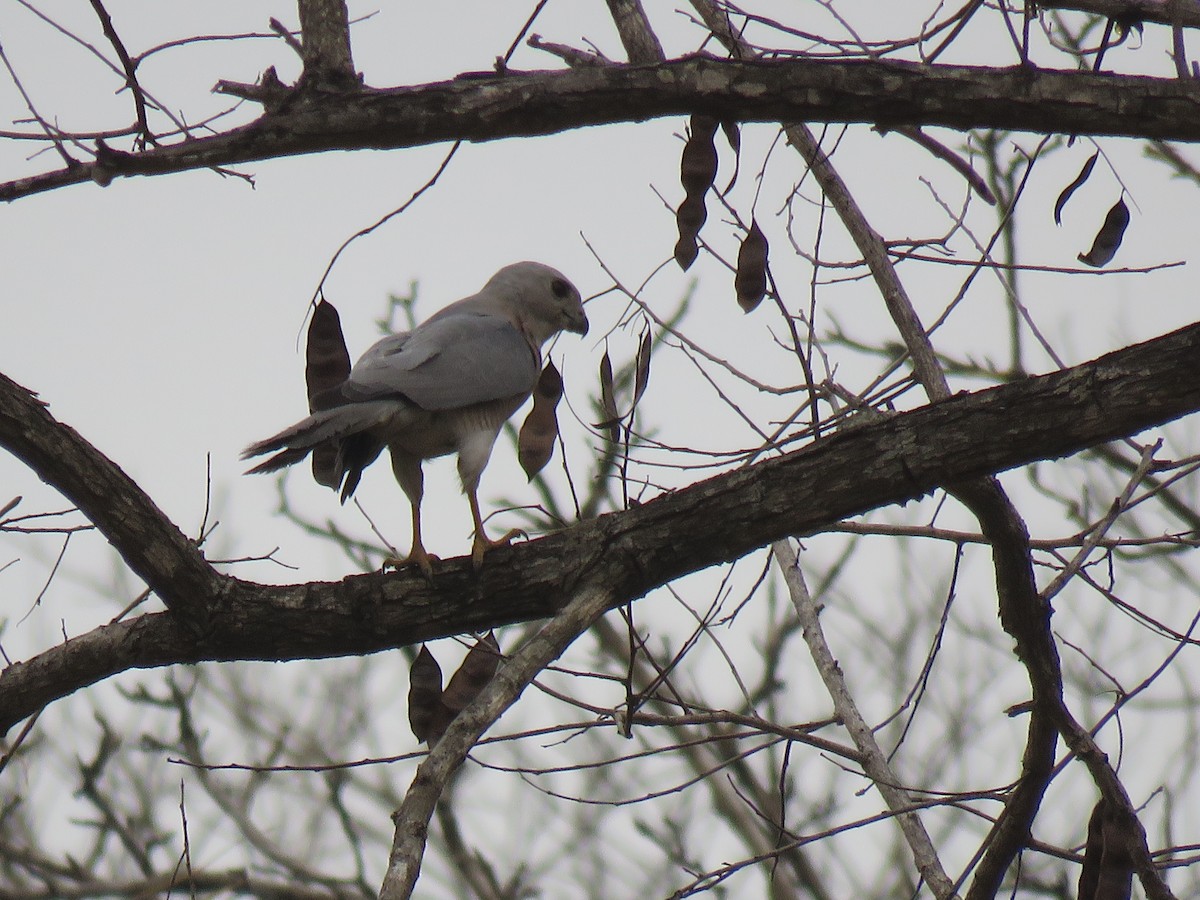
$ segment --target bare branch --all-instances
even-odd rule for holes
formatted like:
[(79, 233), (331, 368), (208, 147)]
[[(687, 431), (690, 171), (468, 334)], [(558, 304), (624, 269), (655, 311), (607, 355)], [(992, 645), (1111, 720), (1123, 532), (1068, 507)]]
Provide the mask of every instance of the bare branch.
[(582, 588), (559, 613), (533, 636), (506, 662), (471, 704), (456, 717), (419, 768), (401, 806), (394, 815), (395, 835), (392, 851), (380, 894), (381, 900), (398, 900), (411, 896), (420, 870), (429, 822), (445, 785), (478, 739), (519, 696), (532, 680), (614, 603), (614, 594), (598, 582)]
[[(0, 671), (0, 733), (56, 698), (126, 669), (206, 660), (314, 658), (362, 653), (554, 615), (565, 593), (584, 583), (606, 583), (622, 603), (689, 572), (733, 559), (784, 536), (807, 534), (867, 510), (920, 497), (939, 486), (1070, 453), (1159, 425), (1200, 409), (1200, 383), (1192, 376), (1200, 345), (1200, 324), (1160, 338), (1119, 350), (1084, 365), (952, 398), (875, 422), (847, 428), (802, 449), (659, 496), (632, 509), (580, 523), (536, 541), (494, 551), (479, 574), (466, 557), (437, 564), (432, 585), (416, 572), (352, 576), (333, 584), (270, 586), (223, 578), (219, 593), (192, 592), (184, 597), (219, 597), (219, 613), (201, 636), (183, 628), (172, 613), (153, 613), (93, 630)], [(37, 417), (20, 410), (37, 402), (8, 380), (0, 383), (0, 440), (53, 483), (61, 482), (99, 527), (126, 543), (138, 539), (184, 560), (183, 547), (164, 548), (182, 540), (193, 563), (162, 575), (177, 579), (216, 580), (195, 551), (175, 529), (117, 491), (98, 509), (78, 472), (106, 478), (111, 463), (38, 407)]]
[(146, 107), (146, 99), (136, 75), (136, 64), (130, 57), (112, 22), (111, 17), (101, 0), (91, 0), (91, 4), (99, 19), (105, 35), (110, 41), (123, 69), (127, 84), (134, 101), (136, 118), (138, 125), (139, 140), (143, 147), (146, 142), (155, 142), (148, 123)]
[(111, 151), (104, 160), (0, 184), (0, 200), (10, 200), (69, 184), (110, 181), (115, 176), (152, 175), (339, 149), (398, 149), (458, 139), (473, 141), (559, 133), (586, 126), (701, 112), (729, 121), (865, 122), (889, 128), (905, 125), (940, 125), (960, 129), (987, 127), (1055, 133), (1128, 135), (1182, 141), (1200, 141), (1200, 85), (1195, 81), (1015, 68), (931, 67), (896, 61), (724, 60), (695, 56), (650, 66), (581, 67), (565, 71), (472, 76), (426, 85), (309, 97), (308, 102), (225, 133), (134, 154)]
[(635, 65), (661, 62), (665, 57), (662, 47), (650, 26), (640, 0), (607, 0), (608, 7), (619, 34), (629, 62)]
[(1038, 7), (1082, 11), (1128, 22), (1150, 22), (1194, 28), (1200, 28), (1200, 8), (1189, 0), (1038, 0)]
[(955, 886), (945, 871), (929, 836), (913, 806), (913, 801), (891, 768), (870, 727), (862, 716), (846, 684), (840, 667), (824, 637), (818, 615), (819, 611), (808, 590), (795, 553), (787, 540), (773, 542), (772, 550), (787, 587), (793, 606), (801, 622), (803, 636), (840, 719), (862, 756), (863, 768), (894, 815), (908, 843), (918, 870), (938, 898), (957, 898)]
[(135, 573), (175, 611), (201, 629), (206, 612), (219, 596), (224, 577), (212, 570), (194, 543), (186, 538), (131, 478), (70, 428), (56, 421), (36, 395), (0, 374), (0, 442), (32, 468), (45, 481), (53, 485), (97, 525)]
[(304, 69), (301, 84), (343, 89), (359, 86), (359, 80), (352, 61), (348, 11), (344, 0), (297, 0), (301, 27)]

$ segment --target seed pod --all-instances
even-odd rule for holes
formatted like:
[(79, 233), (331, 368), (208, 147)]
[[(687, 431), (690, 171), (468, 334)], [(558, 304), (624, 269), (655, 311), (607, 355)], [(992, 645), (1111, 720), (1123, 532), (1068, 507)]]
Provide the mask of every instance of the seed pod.
[(707, 218), (707, 213), (703, 194), (700, 195), (690, 195), (683, 200), (677, 212), (677, 224), (679, 236), (674, 252), (675, 260), (685, 272), (698, 256), (697, 235)]
[(736, 153), (740, 152), (740, 132), (738, 123), (734, 120), (724, 120), (719, 124), (732, 150)]
[(452, 717), (456, 715), (470, 703), (489, 682), (497, 670), (501, 657), (500, 648), (493, 632), (489, 631), (487, 635), (473, 646), (452, 678), (442, 696), (442, 702)]
[(768, 242), (756, 222), (752, 219), (751, 226), (740, 246), (735, 281), (735, 290), (738, 303), (746, 313), (751, 312), (757, 307), (765, 295), (767, 288), (767, 272)]
[(681, 161), (681, 182), (688, 195), (706, 192), (714, 181), (718, 165), (718, 159), (714, 143), (714, 138), (719, 124), (715, 118), (699, 115), (692, 115), (690, 122), (690, 134), (683, 150)]
[(442, 700), (442, 673), (436, 659), (423, 644), (410, 669), (410, 685), (408, 697), (408, 715), (411, 730), (418, 741), (425, 741), (432, 745), (444, 730), (450, 719)]
[(1124, 233), (1130, 221), (1130, 213), (1122, 198), (1110, 209), (1100, 230), (1097, 234), (1090, 250), (1085, 254), (1079, 254), (1078, 259), (1085, 264), (1095, 267), (1101, 267), (1111, 261), (1122, 242)]
[(1055, 225), (1061, 225), (1061, 213), (1066, 204), (1075, 191), (1087, 181), (1100, 154), (1097, 150), (1085, 163), (1076, 177), (1060, 194), (1056, 201), (1053, 214)]
[(599, 371), (601, 392), (601, 405), (604, 419), (595, 426), (607, 432), (609, 439), (615, 444), (619, 438), (619, 429), (620, 417), (615, 400), (614, 378), (610, 356), (606, 350), (602, 358)]
[(632, 406), (636, 408), (647, 386), (650, 372), (650, 362), (652, 341), (650, 332), (648, 328), (641, 340), (636, 358), (635, 375), (635, 385)]
[(681, 159), (680, 178), (686, 194), (677, 211), (678, 238), (674, 253), (677, 263), (686, 271), (698, 255), (697, 236), (706, 219), (705, 197), (716, 176), (718, 161), (714, 140), (719, 125), (716, 119), (707, 116), (693, 115), (690, 122), (689, 136), (684, 148)]
[(563, 383), (561, 375), (552, 363), (548, 361), (533, 392), (534, 405), (521, 427), (518, 437), (518, 460), (530, 481), (551, 459), (559, 432), (556, 414), (556, 409), (563, 393)]
[[(334, 405), (328, 400), (329, 392), (338, 387), (347, 377), (351, 369), (350, 359), (341, 327), (339, 314), (333, 305), (323, 299), (314, 310), (307, 334), (305, 376), (310, 413)], [(338, 449), (328, 443), (313, 448), (311, 465), (314, 478), (317, 482), (336, 489), (340, 481), (337, 462)]]
[(306, 383), (311, 412), (323, 407), (313, 405), (313, 400), (326, 391), (341, 384), (349, 374), (351, 366), (340, 323), (340, 318), (335, 306), (322, 299), (314, 310), (307, 334), (306, 355)]
[(1133, 860), (1128, 848), (1130, 842), (1134, 837), (1122, 823), (1122, 818), (1110, 802), (1102, 798), (1095, 806), (1089, 820), (1083, 865), (1078, 884), (1078, 900), (1128, 900), (1132, 890)]

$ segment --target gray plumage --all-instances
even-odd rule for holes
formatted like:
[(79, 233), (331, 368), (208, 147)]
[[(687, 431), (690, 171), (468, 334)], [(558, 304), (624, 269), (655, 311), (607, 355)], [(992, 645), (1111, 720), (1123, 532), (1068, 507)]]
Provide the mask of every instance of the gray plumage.
[(387, 446), (395, 475), (413, 505), (413, 549), (407, 558), (394, 563), (416, 562), (429, 574), (432, 565), (420, 537), (420, 504), (423, 491), (422, 460), (457, 452), (460, 477), (469, 500), (476, 529), (473, 558), (478, 566), (486, 549), (511, 538), (492, 541), (484, 534), (475, 491), (503, 423), (526, 401), (536, 384), (542, 365), (541, 347), (563, 329), (585, 335), (588, 325), (578, 290), (558, 270), (536, 262), (520, 262), (499, 270), (478, 293), (446, 307), (409, 332), (385, 336), (364, 353), (343, 383), (313, 399), (314, 414), (271, 437), (247, 447), (241, 458), (275, 454), (249, 471), (253, 473), (270, 472), (301, 461), (318, 445), (336, 447), (336, 462), (319, 479), (342, 492), (343, 503), (354, 491), (364, 470)]

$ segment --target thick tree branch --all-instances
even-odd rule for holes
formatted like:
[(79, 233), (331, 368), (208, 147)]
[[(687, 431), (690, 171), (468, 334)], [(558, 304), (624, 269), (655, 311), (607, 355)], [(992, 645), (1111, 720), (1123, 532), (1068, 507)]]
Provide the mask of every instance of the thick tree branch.
[(1192, 0), (1038, 0), (1039, 7), (1081, 11), (1096, 14), (1130, 23), (1137, 22), (1149, 22), (1195, 28), (1200, 28), (1200, 7)]
[(659, 41), (650, 26), (640, 0), (607, 0), (608, 6), (630, 63), (637, 64), (657, 63), (664, 59), (664, 52)]
[[(616, 603), (625, 603), (681, 575), (735, 559), (778, 538), (815, 532), (828, 524), (881, 506), (916, 499), (940, 486), (1067, 454), (1176, 419), (1200, 408), (1200, 380), (1195, 378), (1195, 360), (1200, 357), (1200, 324), (1066, 370), (947, 399), (879, 422), (847, 428), (806, 448), (663, 495), (634, 509), (589, 520), (536, 541), (494, 551), (478, 575), (465, 558), (438, 564), (432, 585), (413, 572), (350, 576), (339, 582), (270, 587), (221, 576), (222, 588), (214, 602), (207, 578), (197, 578), (196, 594), (178, 596), (177, 603), (207, 603), (206, 629), (198, 634), (182, 627), (174, 613), (156, 613), (93, 630), (0, 672), (0, 733), (54, 699), (129, 668), (215, 660), (316, 658), (372, 652), (428, 639), (552, 616), (583, 583), (610, 585)], [(120, 550), (138, 560), (135, 535), (167, 555), (153, 565), (196, 578), (193, 546), (172, 539), (137, 488), (89, 505), (89, 514), (107, 534), (121, 534)], [(99, 471), (111, 463), (47, 415), (28, 421), (0, 414), (0, 442), (15, 450), (76, 502), (95, 490), (41, 455), (55, 456), (64, 443), (29, 429), (67, 432), (92, 459), (67, 461), (66, 470)], [(8, 395), (24, 389), (0, 380), (4, 410), (20, 400)]]
[(0, 374), (0, 443), (31, 467), (43, 481), (55, 486), (97, 526), (130, 567), (175, 613), (197, 630), (204, 630), (207, 613), (215, 606), (227, 579), (211, 568), (197, 547), (166, 517), (132, 479), (71, 428), (58, 422), (36, 395)]
[(297, 0), (302, 38), (302, 54), (304, 69), (302, 80), (305, 86), (342, 89), (356, 86), (358, 82), (352, 60), (348, 11), (344, 0)]
[(467, 75), (448, 82), (382, 90), (364, 89), (323, 96), (307, 93), (302, 103), (290, 104), (231, 132), (132, 154), (106, 149), (94, 162), (0, 184), (0, 201), (87, 181), (107, 184), (116, 176), (152, 175), (340, 149), (396, 149), (460, 139), (474, 141), (558, 133), (586, 126), (703, 112), (731, 121), (810, 121), (870, 123), (881, 126), (939, 125), (962, 130), (977, 127), (1039, 132), (1111, 135), (1186, 141), (1200, 141), (1200, 83), (1195, 81), (1016, 68), (932, 66), (884, 60), (723, 60), (698, 56), (651, 65), (583, 67), (566, 71)]
[[(992, 833), (971, 889), (971, 896), (993, 896), (1016, 855), (1025, 846), (1053, 766), (1056, 734), (1051, 724), (1051, 710), (1062, 705), (1061, 682), (1056, 651), (1049, 630), (1048, 617), (1035, 614), (1047, 610), (1037, 594), (1026, 527), (995, 477), (986, 476), (958, 484), (956, 495), (978, 517), (982, 531), (991, 544), (1002, 623), (1017, 640), (1018, 652), (1029, 672), (1035, 702), (1022, 763), (1023, 774)], [(833, 165), (805, 124), (784, 126), (790, 143), (800, 154), (862, 254), (912, 362), (914, 375), (932, 401), (949, 397), (949, 385), (933, 347), (879, 234), (873, 229)], [(713, 33), (736, 59), (754, 56), (754, 50), (730, 29), (727, 19), (711, 0), (693, 0), (693, 5)], [(915, 831), (905, 831), (919, 869), (925, 873), (931, 851)], [(941, 895), (952, 894), (936, 873), (925, 875)], [(1018, 632), (1011, 629), (1013, 619), (1033, 620), (1033, 627)], [(884, 793), (892, 809), (902, 800)]]

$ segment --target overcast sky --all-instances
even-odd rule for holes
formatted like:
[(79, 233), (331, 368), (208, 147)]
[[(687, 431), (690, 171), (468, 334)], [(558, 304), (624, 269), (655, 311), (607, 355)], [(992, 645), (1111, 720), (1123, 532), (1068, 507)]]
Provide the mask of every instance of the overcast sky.
[[(239, 166), (255, 184), (205, 171), (75, 186), (19, 200), (1, 209), (0, 371), (42, 396), (52, 411), (128, 472), (185, 533), (196, 536), (206, 505), (206, 459), (211, 457), (214, 517), (222, 522), (207, 552), (218, 557), (277, 553), (293, 570), (259, 562), (232, 568), (240, 577), (277, 582), (340, 578), (351, 570), (345, 557), (279, 518), (274, 479), (241, 477), (240, 449), (305, 415), (301, 332), (310, 296), (344, 239), (400, 205), (434, 173), (449, 148), (444, 145), (394, 152), (337, 153)], [(354, 356), (374, 341), (387, 298), (420, 282), (418, 318), (478, 289), (497, 268), (519, 259), (537, 259), (564, 270), (587, 298), (612, 286), (584, 241), (632, 288), (670, 257), (676, 234), (671, 205), (678, 203), (682, 117), (463, 147), (437, 186), (406, 213), (344, 252), (326, 284)], [(414, 84), (489, 69), (520, 31), (531, 5), (487, 2), (351, 3), (352, 15), (373, 14), (353, 27), (355, 64), (372, 87)], [(1195, 320), (1194, 273), (1180, 268), (1116, 277), (1023, 275), (1030, 313), (1068, 365)], [(889, 238), (922, 238), (947, 232), (966, 196), (961, 178), (897, 135), (881, 135), (860, 125), (842, 139), (835, 160), (877, 230)], [(39, 614), (18, 626), (61, 543), (0, 534), (0, 582), (7, 603), (3, 647), (16, 659), (60, 633), (79, 634), (110, 618), (138, 589), (99, 600), (80, 584), (107, 580), (109, 552), (101, 537), (78, 537)], [(0, 5), (0, 42), (38, 111), (67, 130), (104, 129), (133, 118), (119, 79), (92, 56), (14, 3)], [(774, 343), (781, 321), (769, 304), (747, 317), (734, 303), (729, 272), (704, 256), (687, 275), (671, 263), (652, 281), (643, 298), (661, 315), (669, 315), (694, 279), (698, 285), (687, 333), (716, 355), (780, 385), (803, 380), (791, 357)], [(1023, 261), (1048, 266), (1073, 266), (1122, 188), (1103, 162), (1054, 227), (1053, 200), (1095, 148), (1085, 140), (1034, 167), (1020, 235)], [(144, 86), (193, 123), (232, 104), (210, 90), (218, 79), (252, 82), (271, 64), (287, 82), (298, 74), (298, 60), (280, 41), (265, 39), (200, 44), (153, 57), (139, 70)], [(1189, 259), (1200, 231), (1193, 191), (1142, 161), (1133, 141), (1100, 142), (1126, 182), (1134, 218), (1114, 266), (1151, 266)], [(733, 203), (744, 216), (754, 202), (757, 174), (770, 156), (756, 213), (773, 244), (772, 269), (791, 309), (807, 308), (812, 266), (789, 253), (784, 202), (804, 173), (798, 158), (768, 125), (746, 127)], [(754, 445), (754, 434), (725, 409), (685, 356), (665, 350), (655, 358), (645, 412), (665, 444), (711, 448)], [(187, 34), (265, 32), (269, 16), (295, 24), (293, 2), (143, 3), (113, 0), (107, 7), (133, 53)], [(614, 329), (627, 311), (626, 301), (611, 292), (588, 304), (593, 329), (585, 339), (565, 334), (553, 349), (566, 374), (567, 399), (583, 417), (606, 343), (618, 364), (635, 352), (638, 328)], [(1005, 362), (1004, 305), (994, 277), (986, 272), (934, 341), (957, 358)], [(451, 460), (427, 464), (426, 547), (447, 558), (470, 551), (470, 516)], [(861, 279), (821, 287), (818, 332), (840, 326), (859, 339), (896, 339), (873, 284)], [(613, 59), (623, 55), (602, 3), (550, 2), (532, 30), (548, 40), (580, 46), (591, 40)], [(369, 472), (358, 495), (389, 539), (402, 550), (409, 545), (408, 504), (385, 463)], [(966, 276), (965, 269), (905, 264), (899, 269), (924, 320), (937, 318)], [(289, 495), (308, 514), (371, 540), (364, 518), (300, 471), (289, 477)], [(63, 502), (17, 461), (0, 455), (0, 505), (20, 494), (24, 512), (62, 508)], [(536, 502), (510, 449), (500, 446), (483, 478), (481, 498)], [(1111, 54), (1110, 64), (1168, 73), (1165, 29), (1149, 29), (1143, 39)], [(0, 139), (0, 180), (57, 168), (54, 153)], [(697, 31), (672, 9), (648, 3), (670, 56), (698, 49)], [(838, 3), (865, 38), (889, 32), (889, 3)], [(964, 35), (955, 62), (983, 63), (1005, 56), (988, 27)], [(21, 95), (0, 71), (0, 128), (31, 129)], [(111, 56), (86, 3), (59, 20)], [(794, 233), (810, 247), (819, 211), (805, 182)], [(573, 471), (581, 471), (592, 440), (564, 408)], [(732, 258), (737, 238), (712, 200), (706, 233)], [(838, 380), (861, 388), (872, 369), (838, 356)], [(561, 68), (556, 58), (522, 47), (512, 68)], [(650, 470), (639, 474), (672, 485), (699, 479), (707, 472)], [(788, 403), (741, 394), (769, 420), (784, 417)], [(827, 258), (853, 255), (832, 224), (821, 247)], [(1045, 503), (1023, 497), (1034, 535), (1060, 526), (1037, 518)], [(733, 156), (719, 138), (721, 187), (734, 175)], [(975, 200), (967, 219), (988, 235), (991, 214)], [(1031, 349), (1027, 363), (1036, 372), (1054, 368), (1045, 355)], [(865, 568), (855, 576), (866, 586), (886, 574)], [(994, 629), (994, 602), (977, 609)], [(258, 109), (248, 104), (232, 120), (247, 121)], [(960, 135), (933, 132), (957, 148)], [(547, 470), (565, 487), (557, 460)]]
[[(195, 535), (205, 508), (205, 459), (211, 453), (216, 518), (222, 522), (209, 553), (254, 556), (276, 547), (295, 572), (264, 564), (237, 568), (244, 577), (287, 580), (345, 574), (339, 554), (313, 547), (275, 515), (272, 479), (240, 477), (239, 449), (305, 413), (299, 335), (309, 299), (333, 253), (346, 237), (402, 203), (432, 175), (448, 149), (445, 145), (398, 152), (336, 153), (240, 166), (255, 184), (206, 172), (73, 186), (6, 206), (0, 368), (51, 403), (51, 409), (125, 469), (186, 533)], [(674, 218), (654, 191), (677, 203), (680, 118), (463, 147), (438, 186), (401, 217), (344, 252), (326, 285), (355, 355), (372, 341), (387, 296), (420, 281), (419, 317), (477, 289), (499, 266), (528, 257), (559, 266), (590, 296), (611, 284), (585, 245), (584, 237), (624, 281), (636, 286), (671, 254)], [(353, 28), (355, 62), (371, 86), (417, 83), (490, 68), (519, 31), (527, 12), (521, 3), (388, 4)], [(1155, 275), (1047, 281), (1033, 314), (1069, 362), (1190, 320), (1175, 270)], [(0, 12), (5, 51), (40, 113), (68, 129), (104, 128), (129, 120), (130, 104), (116, 77), (91, 55), (12, 3)], [(857, 128), (844, 140), (837, 161), (878, 229), (889, 236), (923, 236), (950, 228), (948, 219), (918, 175), (931, 176), (940, 196), (957, 210), (965, 195), (960, 179), (903, 140)], [(728, 272), (703, 257), (688, 276), (668, 265), (645, 296), (661, 312), (672, 309), (693, 276), (700, 280), (692, 332), (715, 352), (781, 384), (799, 380), (785, 354), (772, 352), (773, 315), (743, 316), (731, 300)], [(192, 122), (230, 105), (209, 90), (218, 79), (252, 81), (270, 64), (291, 81), (298, 61), (280, 41), (263, 39), (202, 44), (153, 56), (140, 69), (144, 85)], [(1067, 210), (1064, 229), (1051, 225), (1048, 207), (1092, 147), (1083, 145), (1037, 168), (1029, 189), (1046, 213), (1037, 235), (1023, 237), (1032, 262), (1070, 266), (1120, 189), (1102, 165)], [(292, 4), (252, 2), (156, 7), (111, 3), (115, 24), (134, 53), (185, 34), (263, 32), (271, 14), (293, 23)], [(1138, 208), (1119, 265), (1146, 265), (1185, 258), (1196, 216), (1161, 171), (1142, 166), (1130, 188)], [(648, 405), (665, 442), (719, 444), (696, 410), (719, 406), (687, 362), (665, 356), (657, 360)], [(794, 304), (806, 302), (810, 267), (786, 253), (781, 205), (802, 167), (777, 146), (757, 212), (775, 246), (771, 264)], [(466, 551), (470, 522), (449, 461), (429, 465), (429, 545), (447, 557)], [(588, 305), (595, 325), (586, 340), (564, 335), (554, 356), (567, 359), (568, 399), (584, 404), (607, 333), (626, 306), (611, 294)], [(582, 46), (585, 38), (616, 59), (622, 54), (602, 5), (550, 3), (533, 29), (548, 39)], [(977, 292), (986, 298), (952, 317), (939, 341), (964, 356), (996, 354), (1003, 309), (994, 283)], [(890, 332), (872, 287), (859, 281), (828, 290), (821, 326), (835, 321), (865, 338)], [(396, 546), (408, 545), (406, 502), (383, 465), (368, 476), (363, 501)], [(923, 315), (936, 316), (963, 277), (963, 270), (930, 271), (900, 268)], [(746, 213), (776, 130), (748, 126), (734, 202)], [(331, 492), (293, 475), (293, 498), (310, 513), (335, 517), (355, 534), (369, 534), (357, 510), (339, 509)], [(509, 452), (500, 452), (484, 477), (483, 496), (534, 500)], [(56, 505), (18, 463), (0, 461), (0, 493), (26, 495), (26, 512)], [(58, 161), (49, 150), (26, 161), (31, 145), (2, 142), (0, 161), (5, 178), (51, 169)], [(695, 50), (696, 33), (675, 13), (655, 18), (670, 54)], [(104, 52), (108, 48), (84, 5), (63, 21)], [(37, 565), (18, 565), (3, 574), (18, 597), (43, 576)], [(27, 117), (11, 79), (0, 79), (5, 121)], [(512, 61), (515, 68), (560, 67), (556, 58), (522, 47)], [(611, 349), (618, 362), (634, 351), (636, 333), (616, 332)], [(19, 541), (0, 561), (50, 550)], [(732, 155), (722, 146), (721, 185), (732, 175)], [(1118, 160), (1133, 148), (1112, 140), (1104, 146)], [(823, 246), (833, 256), (844, 243), (833, 229)], [(1179, 226), (1143, 229), (1141, 215)], [(726, 217), (710, 202), (710, 233)], [(353, 3), (355, 16), (373, 12), (371, 4)], [(862, 26), (887, 32), (876, 14)], [(736, 248), (726, 226), (723, 251)]]

